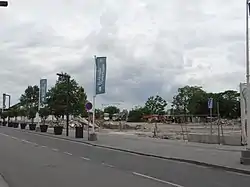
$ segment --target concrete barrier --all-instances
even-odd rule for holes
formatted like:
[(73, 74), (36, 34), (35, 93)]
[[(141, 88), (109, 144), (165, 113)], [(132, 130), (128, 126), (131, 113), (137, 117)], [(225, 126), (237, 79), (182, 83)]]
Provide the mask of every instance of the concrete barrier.
[(203, 143), (212, 144), (218, 144), (229, 145), (240, 146), (241, 144), (241, 137), (239, 136), (229, 136), (227, 135), (219, 138), (218, 135), (214, 135), (200, 134), (189, 134), (188, 137), (188, 141), (193, 142)]

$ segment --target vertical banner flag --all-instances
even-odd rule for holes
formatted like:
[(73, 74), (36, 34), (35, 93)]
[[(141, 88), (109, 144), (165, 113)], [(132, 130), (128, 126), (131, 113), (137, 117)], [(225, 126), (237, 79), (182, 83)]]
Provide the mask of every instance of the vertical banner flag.
[(209, 98), (208, 101), (208, 108), (211, 109), (213, 108), (213, 98)]
[(95, 61), (96, 65), (96, 78), (95, 87), (96, 95), (105, 93), (106, 79), (106, 66), (107, 68), (106, 61), (106, 57), (96, 57)]
[(45, 103), (47, 88), (47, 79), (40, 79), (40, 104), (41, 106)]

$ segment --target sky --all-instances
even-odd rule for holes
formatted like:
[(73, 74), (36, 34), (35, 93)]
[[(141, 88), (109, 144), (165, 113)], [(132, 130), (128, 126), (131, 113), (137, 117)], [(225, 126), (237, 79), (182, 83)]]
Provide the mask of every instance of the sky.
[(0, 6), (0, 92), (12, 95), (12, 104), (16, 103), (28, 85), (39, 85), (39, 78), (48, 78), (48, 87), (53, 86), (57, 78), (56, 73), (63, 71), (69, 73), (80, 85), (84, 87), (89, 99), (92, 100), (94, 85), (94, 55), (101, 56), (107, 56), (107, 70), (106, 93), (97, 96), (96, 105), (101, 108), (108, 105), (116, 105), (120, 108), (131, 108), (137, 105), (143, 105), (149, 96), (159, 95), (170, 103), (178, 88), (187, 85), (193, 85), (202, 86), (207, 92), (217, 92), (229, 89), (239, 90), (239, 83), (245, 81), (245, 0), (112, 0), (10, 0), (8, 9)]

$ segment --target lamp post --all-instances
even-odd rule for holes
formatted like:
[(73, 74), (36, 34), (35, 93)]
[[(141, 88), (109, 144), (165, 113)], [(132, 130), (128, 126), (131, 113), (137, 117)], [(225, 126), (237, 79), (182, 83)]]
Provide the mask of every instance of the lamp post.
[(66, 74), (61, 73), (57, 73), (57, 76), (59, 76), (59, 78), (66, 78), (67, 82), (67, 89), (66, 104), (66, 136), (70, 135), (69, 134), (69, 90), (70, 76)]
[(9, 6), (8, 5), (8, 1), (0, 1), (0, 6), (5, 7)]
[(241, 156), (240, 160), (241, 164), (248, 165), (250, 165), (250, 88), (249, 77), (250, 79), (249, 70), (250, 70), (249, 63), (249, 13), (250, 11), (249, 6), (250, 0), (246, 0), (246, 5), (245, 3), (246, 8), (246, 12), (245, 10), (246, 16), (246, 73), (247, 93), (246, 97), (247, 113), (247, 133), (246, 131), (247, 137), (247, 148), (241, 152)]

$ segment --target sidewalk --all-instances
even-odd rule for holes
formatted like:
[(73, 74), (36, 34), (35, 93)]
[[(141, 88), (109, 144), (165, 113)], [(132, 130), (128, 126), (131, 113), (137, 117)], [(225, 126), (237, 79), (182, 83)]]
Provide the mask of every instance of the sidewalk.
[(87, 132), (84, 132), (84, 139), (74, 139), (74, 130), (70, 130), (69, 137), (65, 137), (65, 130), (63, 135), (59, 136), (53, 135), (53, 129), (48, 129), (48, 133), (44, 133), (36, 132), (37, 133), (71, 140), (86, 143), (93, 145), (134, 153), (142, 155), (151, 156), (161, 158), (174, 160), (191, 163), (207, 166), (210, 166), (222, 169), (249, 174), (250, 174), (250, 166), (240, 165), (241, 150), (246, 149), (241, 146), (229, 146), (210, 144), (203, 144), (188, 142), (170, 140), (156, 139), (143, 137), (139, 137), (132, 135), (124, 135), (123, 133), (115, 132), (111, 133), (99, 132), (98, 135), (98, 140), (94, 142), (87, 141)]

